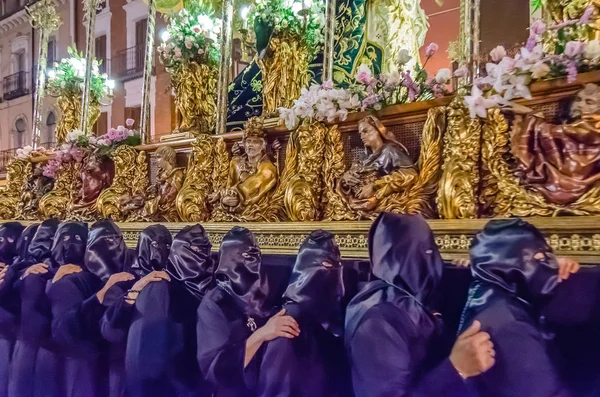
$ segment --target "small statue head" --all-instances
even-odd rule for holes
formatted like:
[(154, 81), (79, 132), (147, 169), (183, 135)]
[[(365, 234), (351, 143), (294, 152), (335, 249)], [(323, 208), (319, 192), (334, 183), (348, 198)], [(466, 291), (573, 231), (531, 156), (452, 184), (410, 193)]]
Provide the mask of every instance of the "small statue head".
[(156, 157), (160, 168), (164, 170), (168, 170), (176, 167), (176, 151), (172, 147), (168, 146), (160, 146), (156, 151)]
[(33, 170), (32, 175), (35, 177), (39, 177), (43, 175), (43, 163), (39, 162), (37, 163), (33, 163)]
[(246, 155), (250, 157), (255, 157), (260, 155), (266, 153), (266, 143), (263, 120), (258, 117), (253, 117), (247, 121), (244, 127), (243, 145)]
[(580, 118), (586, 115), (600, 114), (600, 88), (595, 84), (587, 84), (584, 88), (577, 93), (571, 106), (571, 118)]

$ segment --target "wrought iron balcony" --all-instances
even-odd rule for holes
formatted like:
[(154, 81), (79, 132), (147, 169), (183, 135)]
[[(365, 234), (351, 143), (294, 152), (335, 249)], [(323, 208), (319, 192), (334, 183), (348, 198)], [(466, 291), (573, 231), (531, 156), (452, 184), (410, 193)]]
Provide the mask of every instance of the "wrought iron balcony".
[(145, 49), (144, 44), (140, 46), (132, 47), (119, 52), (116, 57), (112, 59), (111, 66), (112, 75), (116, 78), (124, 80), (130, 80), (139, 77), (143, 75), (145, 56)]
[(23, 71), (4, 77), (3, 82), (3, 100), (10, 100), (24, 96), (30, 94), (29, 83), (29, 73)]

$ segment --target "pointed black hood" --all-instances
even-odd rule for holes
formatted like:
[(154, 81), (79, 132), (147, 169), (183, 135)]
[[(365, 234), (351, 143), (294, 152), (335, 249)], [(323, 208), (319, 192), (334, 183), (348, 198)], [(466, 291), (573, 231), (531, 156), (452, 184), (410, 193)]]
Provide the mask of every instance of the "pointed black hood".
[(93, 224), (90, 230), (87, 243), (84, 265), (87, 270), (106, 282), (111, 275), (117, 273), (122, 272), (127, 262), (127, 248), (121, 231), (113, 221), (107, 219), (99, 221)]
[(54, 268), (69, 264), (83, 266), (88, 233), (88, 227), (86, 223), (78, 222), (64, 222), (57, 229), (51, 251), (51, 261)]
[(0, 261), (6, 265), (10, 265), (18, 253), (17, 247), (19, 238), (25, 227), (18, 222), (5, 222), (0, 227)]
[(530, 304), (534, 304), (549, 297), (558, 284), (558, 264), (551, 248), (547, 243), (542, 233), (532, 225), (520, 219), (491, 220), (474, 239), (470, 250), (472, 274), (475, 280), (484, 283), (492, 284), (509, 292), (521, 300)]
[(188, 226), (182, 229), (174, 238), (167, 266), (167, 272), (173, 280), (181, 282), (189, 292), (195, 296), (200, 300), (213, 284), (215, 266), (211, 256), (211, 245), (207, 234), (201, 224), (192, 226)]
[(137, 256), (131, 270), (139, 276), (144, 276), (154, 271), (161, 271), (165, 270), (168, 262), (168, 258), (172, 241), (172, 235), (164, 225), (150, 225), (140, 233), (138, 240), (136, 251)]
[(219, 287), (224, 289), (229, 295), (233, 297), (239, 308), (243, 313), (249, 316), (267, 317), (271, 311), (264, 307), (269, 293), (268, 283), (262, 267), (262, 258), (260, 250), (251, 231), (242, 227), (233, 227), (222, 239), (219, 254), (219, 264), (215, 276)]
[(52, 218), (42, 222), (39, 226), (28, 248), (28, 257), (35, 262), (40, 263), (50, 258), (55, 234), (60, 223), (58, 219)]

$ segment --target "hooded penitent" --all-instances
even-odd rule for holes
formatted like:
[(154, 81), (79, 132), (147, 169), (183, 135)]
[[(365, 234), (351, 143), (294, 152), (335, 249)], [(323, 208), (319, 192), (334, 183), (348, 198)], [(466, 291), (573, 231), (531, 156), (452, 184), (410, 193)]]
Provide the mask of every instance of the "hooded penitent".
[(19, 222), (6, 222), (0, 226), (0, 261), (6, 265), (10, 265), (17, 254), (17, 248), (18, 240), (24, 228)]
[[(524, 302), (530, 304), (535, 304), (549, 297), (558, 284), (558, 265), (555, 257), (544, 237), (534, 226), (520, 219), (498, 220), (489, 222), (482, 231), (474, 238), (470, 253), (472, 273), (475, 280), (496, 286), (508, 292)], [(475, 300), (482, 305), (486, 303), (481, 300)]]
[(127, 261), (128, 254), (128, 250), (120, 230), (112, 220), (102, 220), (97, 222), (91, 227), (88, 238), (84, 264), (84, 268), (105, 282), (109, 279), (112, 274), (122, 272)]
[(52, 267), (56, 268), (63, 265), (71, 264), (81, 266), (83, 265), (88, 233), (88, 229), (87, 224), (79, 222), (65, 222), (59, 226), (54, 237), (54, 242), (51, 249), (51, 261)]
[(161, 271), (166, 269), (172, 238), (171, 234), (167, 228), (162, 225), (152, 225), (141, 231), (138, 241), (136, 250), (137, 256), (131, 270), (139, 276), (143, 276), (155, 271)]
[(214, 263), (211, 257), (211, 245), (208, 237), (204, 229), (201, 225), (188, 226), (184, 228), (174, 237), (167, 267), (167, 272), (170, 276), (172, 280), (182, 283), (185, 287), (187, 291), (195, 296), (200, 300), (212, 284), (214, 273)]
[(303, 312), (307, 313), (326, 330), (337, 336), (341, 335), (343, 331), (343, 324), (342, 301), (344, 294), (344, 290), (340, 252), (333, 234), (322, 230), (318, 230), (311, 233), (300, 247), (290, 282), (284, 296), (284, 302), (297, 302)]
[(14, 259), (14, 263), (19, 262), (28, 257), (28, 251), (29, 247), (32, 242), (35, 235), (40, 225), (38, 224), (34, 224), (27, 227), (21, 234), (17, 243), (16, 250), (16, 255)]
[(248, 229), (241, 227), (235, 227), (223, 237), (219, 252), (219, 265), (215, 275), (218, 286), (226, 291), (234, 300), (241, 311), (248, 316), (267, 317), (271, 312), (263, 306), (268, 295), (268, 284), (262, 269), (262, 259), (260, 250), (252, 233)]
[(390, 303), (405, 311), (415, 324), (423, 326), (423, 333), (432, 336), (441, 324), (434, 318), (432, 305), (435, 299), (435, 293), (441, 281), (443, 270), (443, 261), (434, 240), (434, 236), (426, 222), (420, 215), (399, 215), (383, 212), (372, 225), (369, 236), (369, 250), (372, 266), (372, 273), (378, 280), (369, 283), (350, 303), (346, 315), (346, 333), (352, 333), (359, 324), (362, 317), (367, 310), (377, 304), (385, 302)]
[(39, 226), (28, 248), (28, 259), (30, 259), (30, 264), (41, 263), (50, 258), (55, 234), (60, 223), (56, 218), (52, 218), (42, 222)]

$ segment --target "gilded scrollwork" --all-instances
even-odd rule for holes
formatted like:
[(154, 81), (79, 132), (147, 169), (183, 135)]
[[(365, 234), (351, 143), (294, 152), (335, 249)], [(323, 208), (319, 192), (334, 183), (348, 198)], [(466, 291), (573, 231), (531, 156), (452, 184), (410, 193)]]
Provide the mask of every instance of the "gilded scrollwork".
[(20, 159), (14, 159), (7, 165), (7, 185), (0, 190), (0, 219), (15, 219), (17, 214), (21, 196), (25, 190), (28, 181), (32, 172), (32, 164), (28, 160)]
[(96, 204), (99, 212), (103, 218), (110, 218), (116, 221), (125, 221), (130, 214), (131, 210), (128, 206), (131, 197), (146, 191), (148, 184), (148, 168), (146, 154), (144, 151), (138, 151), (130, 146), (124, 145), (117, 148), (112, 156), (115, 168), (115, 175), (112, 185), (101, 193)]
[(65, 219), (69, 208), (73, 201), (74, 195), (78, 191), (81, 184), (80, 177), (81, 173), (82, 163), (78, 162), (63, 163), (63, 164), (57, 175), (53, 189), (42, 197), (39, 203), (39, 212), (42, 218), (46, 219), (51, 217), (55, 217), (59, 219)]
[[(181, 219), (186, 222), (200, 222), (209, 221), (211, 212), (208, 201), (208, 195), (213, 191), (213, 182), (212, 178), (214, 170), (217, 165), (215, 159), (219, 158), (217, 151), (217, 141), (209, 135), (205, 134), (198, 137), (192, 145), (192, 151), (185, 174), (185, 182), (176, 199), (176, 208)], [(221, 143), (224, 143), (221, 138)]]
[(216, 106), (216, 94), (218, 71), (216, 68), (208, 65), (191, 62), (178, 68), (171, 75), (171, 81), (176, 94), (175, 97), (175, 103), (177, 108), (181, 114), (181, 123), (179, 127), (180, 132), (189, 131), (195, 136), (198, 136), (206, 131), (202, 131), (205, 123), (210, 129), (215, 125)]
[(335, 221), (352, 220), (355, 218), (352, 211), (336, 190), (337, 183), (342, 177), (346, 171), (344, 160), (344, 149), (340, 131), (337, 124), (329, 129), (325, 137), (325, 153), (323, 165), (324, 186), (323, 203), (325, 209), (324, 214), (324, 220), (329, 221)]
[[(58, 144), (64, 143), (69, 132), (79, 128), (81, 112), (81, 95), (65, 95), (67, 94), (58, 96), (57, 104), (60, 109), (60, 117), (57, 124), (55, 133)], [(87, 130), (91, 130), (94, 124), (99, 117), (101, 112), (99, 105), (89, 104), (89, 120)]]
[(32, 175), (28, 180), (26, 186), (23, 190), (20, 199), (16, 216), (16, 219), (31, 220), (36, 220), (40, 219), (40, 215), (38, 211), (40, 201), (43, 196), (52, 190), (54, 183), (53, 179), (43, 175), (43, 163), (40, 162), (36, 163), (32, 163), (33, 170)]
[[(444, 138), (442, 173), (440, 180), (436, 201), (440, 218), (447, 219), (457, 219), (476, 218), (478, 213), (477, 192), (479, 182), (479, 160), (481, 143), (481, 124), (478, 118), (471, 118), (462, 96), (457, 96), (447, 108), (447, 126)], [(492, 185), (487, 184), (484, 195), (494, 194)]]

